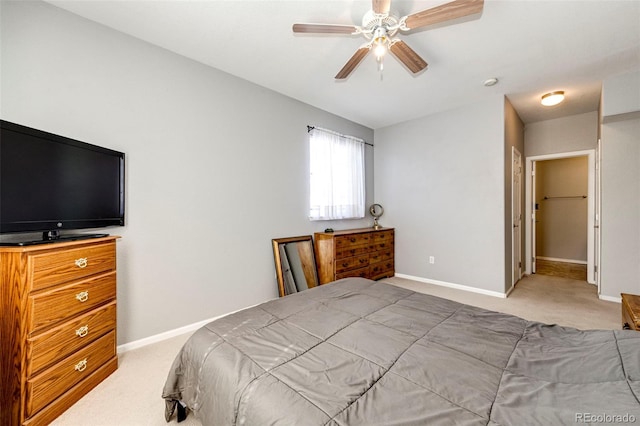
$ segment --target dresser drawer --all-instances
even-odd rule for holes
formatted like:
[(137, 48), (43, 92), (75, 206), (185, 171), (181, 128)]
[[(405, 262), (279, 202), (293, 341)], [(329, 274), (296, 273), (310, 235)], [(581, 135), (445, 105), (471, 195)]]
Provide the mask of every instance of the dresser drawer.
[(393, 242), (392, 240), (390, 241), (385, 241), (381, 242), (379, 241), (371, 247), (372, 251), (389, 251), (389, 250), (393, 251)]
[(116, 294), (116, 271), (110, 272), (79, 281), (30, 296), (31, 310), (32, 314), (30, 328), (33, 338), (33, 333), (44, 328), (66, 320), (80, 313), (97, 307), (111, 300), (115, 300)]
[(347, 270), (359, 268), (363, 267), (368, 266), (369, 262), (369, 256), (367, 253), (366, 255), (358, 256), (336, 260), (335, 269), (336, 274), (343, 272)]
[(369, 274), (372, 280), (376, 280), (385, 277), (390, 277), (394, 275), (394, 263), (393, 259), (389, 259), (384, 261), (370, 264), (369, 269)]
[(370, 263), (375, 263), (391, 259), (394, 257), (393, 248), (390, 249), (377, 251), (370, 254)]
[(335, 277), (335, 281), (343, 278), (352, 277), (357, 277), (368, 278), (369, 276), (369, 268), (367, 265), (367, 267), (345, 271), (340, 273), (336, 273)]
[(109, 270), (116, 270), (116, 260), (115, 243), (82, 247), (63, 251), (56, 251), (40, 254), (35, 254), (29, 257), (29, 267), (32, 285), (31, 290), (40, 290), (61, 283), (78, 279)]
[(340, 259), (350, 257), (362, 255), (369, 253), (373, 248), (372, 246), (367, 244), (368, 245), (356, 246), (349, 246), (344, 248), (340, 248), (336, 250), (336, 259)]
[(94, 310), (28, 340), (27, 349), (27, 356), (30, 361), (26, 373), (29, 377), (50, 365), (57, 362), (110, 331), (114, 330), (116, 326), (116, 302), (114, 301), (109, 304)]
[(30, 416), (47, 405), (70, 388), (90, 375), (111, 359), (116, 356), (115, 330), (101, 338), (38, 375), (27, 380), (26, 416)]
[(335, 241), (336, 249), (346, 248), (368, 244), (370, 241), (370, 233), (363, 233), (361, 234), (356, 234), (340, 236), (335, 237)]
[(375, 244), (384, 243), (389, 243), (393, 242), (394, 236), (394, 231), (390, 230), (388, 231), (384, 231), (373, 233), (371, 235), (371, 242)]

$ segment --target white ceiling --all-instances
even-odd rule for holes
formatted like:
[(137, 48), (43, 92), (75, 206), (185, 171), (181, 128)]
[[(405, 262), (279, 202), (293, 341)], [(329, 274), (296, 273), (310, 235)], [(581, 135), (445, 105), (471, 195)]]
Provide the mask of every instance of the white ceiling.
[[(371, 53), (344, 82), (333, 78), (365, 39), (361, 36), (339, 35), (293, 35), (292, 23), (328, 23), (361, 25), (362, 16), (372, 7), (370, 1), (284, 0), (185, 0), (159, 1), (47, 0), (52, 4), (102, 24), (374, 129), (464, 105), (497, 94), (506, 94), (525, 123), (597, 110), (602, 80), (608, 76), (640, 69), (640, 0), (556, 0), (552, 1), (486, 0), (482, 14), (445, 25), (432, 26), (399, 36), (430, 64), (427, 70), (414, 77), (393, 57), (386, 57), (382, 79)], [(447, 0), (392, 0), (391, 9), (402, 16), (442, 4)], [(539, 102), (541, 94), (554, 90), (565, 90), (567, 100), (557, 107), (543, 108)], [(498, 77), (499, 84), (485, 88), (483, 80)]]

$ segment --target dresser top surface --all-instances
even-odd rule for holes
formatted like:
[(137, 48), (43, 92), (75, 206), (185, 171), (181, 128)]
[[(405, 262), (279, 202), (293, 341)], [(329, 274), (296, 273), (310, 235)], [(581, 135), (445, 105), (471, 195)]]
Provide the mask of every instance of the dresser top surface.
[(348, 229), (344, 230), (337, 230), (333, 232), (316, 232), (315, 235), (321, 235), (332, 236), (330, 235), (338, 236), (355, 234), (359, 233), (378, 232), (394, 230), (394, 228), (386, 227), (381, 227), (377, 229), (371, 227), (369, 228)]
[(120, 238), (119, 236), (105, 236), (107, 237), (92, 238), (69, 241), (55, 242), (23, 246), (0, 246), (0, 253), (28, 253), (41, 251), (54, 250), (65, 248), (79, 247), (85, 245), (90, 245), (107, 242), (114, 241)]

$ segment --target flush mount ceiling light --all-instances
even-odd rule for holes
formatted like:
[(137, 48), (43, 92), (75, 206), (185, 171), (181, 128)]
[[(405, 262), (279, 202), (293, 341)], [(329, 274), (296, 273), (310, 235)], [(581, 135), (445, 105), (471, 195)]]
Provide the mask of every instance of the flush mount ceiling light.
[(555, 91), (546, 94), (542, 96), (541, 103), (542, 105), (547, 106), (553, 106), (558, 104), (564, 100), (564, 91)]
[(496, 78), (490, 78), (486, 80), (483, 83), (484, 86), (489, 87), (496, 85), (498, 83), (498, 79)]

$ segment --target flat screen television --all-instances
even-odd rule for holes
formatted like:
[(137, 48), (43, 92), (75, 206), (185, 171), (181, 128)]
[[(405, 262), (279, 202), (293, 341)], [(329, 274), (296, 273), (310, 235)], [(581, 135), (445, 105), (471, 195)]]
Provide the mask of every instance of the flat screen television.
[(125, 218), (124, 193), (125, 154), (120, 152), (2, 120), (0, 121), (0, 234), (42, 232), (42, 240), (36, 239), (23, 240), (11, 238), (7, 241), (1, 241), (0, 245), (21, 245), (51, 242), (63, 239), (89, 238), (105, 234), (68, 234), (63, 231), (116, 226), (123, 226)]

